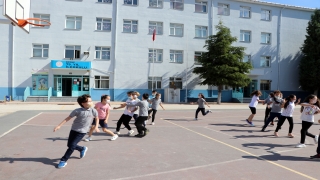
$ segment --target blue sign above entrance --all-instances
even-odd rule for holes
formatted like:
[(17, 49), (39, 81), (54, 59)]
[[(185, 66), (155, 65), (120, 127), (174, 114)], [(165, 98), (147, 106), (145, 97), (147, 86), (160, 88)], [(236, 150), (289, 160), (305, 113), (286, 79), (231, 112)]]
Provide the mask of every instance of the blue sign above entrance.
[(51, 68), (69, 69), (87, 69), (85, 70), (91, 69), (91, 62), (83, 61), (74, 61), (72, 60), (68, 61), (64, 60), (51, 60)]

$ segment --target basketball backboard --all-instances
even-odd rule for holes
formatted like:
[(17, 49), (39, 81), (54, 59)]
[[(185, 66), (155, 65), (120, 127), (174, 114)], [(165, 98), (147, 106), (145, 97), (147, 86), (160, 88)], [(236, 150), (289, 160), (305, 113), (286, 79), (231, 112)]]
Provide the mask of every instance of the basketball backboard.
[[(6, 17), (16, 25), (18, 24), (18, 19), (26, 19), (30, 17), (30, 0), (3, 0), (3, 15)], [(30, 27), (29, 23), (25, 26), (21, 28), (28, 33), (29, 33)]]

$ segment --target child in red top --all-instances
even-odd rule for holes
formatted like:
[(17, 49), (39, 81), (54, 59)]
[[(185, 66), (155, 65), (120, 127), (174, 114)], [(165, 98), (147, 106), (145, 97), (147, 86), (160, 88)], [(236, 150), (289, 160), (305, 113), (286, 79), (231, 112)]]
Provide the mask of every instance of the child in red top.
[[(109, 116), (110, 106), (108, 102), (110, 100), (110, 96), (108, 95), (102, 95), (101, 98), (101, 102), (95, 104), (95, 109), (97, 110), (99, 119), (99, 123), (103, 131), (104, 132), (111, 135), (112, 136), (111, 141), (113, 141), (117, 139), (118, 137), (119, 136), (106, 128), (108, 128), (108, 124), (107, 126)], [(92, 140), (92, 134), (95, 128), (96, 123), (95, 120), (94, 120), (88, 136), (85, 140), (85, 141), (89, 141)]]

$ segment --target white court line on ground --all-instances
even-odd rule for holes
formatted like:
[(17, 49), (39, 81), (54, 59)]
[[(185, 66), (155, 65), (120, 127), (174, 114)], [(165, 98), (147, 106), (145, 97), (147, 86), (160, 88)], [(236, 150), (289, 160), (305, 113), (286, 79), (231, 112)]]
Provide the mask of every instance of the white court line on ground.
[(178, 169), (174, 170), (165, 171), (156, 173), (152, 173), (139, 176), (126, 177), (122, 178), (114, 179), (112, 180), (125, 180), (130, 179), (141, 178), (146, 177), (159, 175), (173, 173), (177, 172), (190, 170), (195, 169), (208, 167), (217, 165), (229, 163), (238, 161), (245, 160), (244, 158), (239, 158), (241, 159), (236, 159), (228, 161), (221, 162), (215, 163), (204, 165), (196, 166), (185, 168)]
[(25, 123), (40, 115), (41, 114), (43, 113), (41, 111), (40, 113), (32, 117), (20, 124), (14, 127), (0, 136), (0, 138), (1, 138), (12, 131), (19, 127)]
[[(31, 124), (22, 124), (22, 126), (33, 126), (46, 127), (46, 126), (49, 127), (55, 127), (58, 125), (45, 125)], [(72, 126), (70, 125), (62, 125), (65, 126)]]
[(179, 127), (180, 127), (188, 131), (192, 132), (201, 136), (207, 138), (216, 142), (224, 145), (236, 150), (244, 153), (251, 156), (269, 163), (271, 164), (279, 167), (294, 173), (309, 179), (316, 180), (318, 180), (317, 179), (307, 175), (300, 172), (279, 164), (266, 159), (261, 157), (258, 155), (253, 154), (249, 152), (239, 148), (231, 145), (227, 143), (221, 141), (205, 135), (198, 132), (192, 130), (188, 128), (177, 124), (169, 121), (167, 121), (167, 122)]

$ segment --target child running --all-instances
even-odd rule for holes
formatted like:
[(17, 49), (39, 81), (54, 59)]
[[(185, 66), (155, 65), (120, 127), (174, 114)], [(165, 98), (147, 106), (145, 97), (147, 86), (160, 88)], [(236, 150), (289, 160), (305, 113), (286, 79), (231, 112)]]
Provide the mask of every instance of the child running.
[(293, 128), (294, 124), (293, 122), (293, 118), (292, 116), (294, 111), (295, 105), (300, 103), (300, 98), (296, 103), (296, 96), (293, 94), (291, 94), (285, 99), (284, 108), (283, 112), (282, 112), (277, 125), (276, 129), (274, 133), (274, 136), (278, 137), (278, 132), (281, 128), (281, 127), (286, 119), (288, 119), (289, 125), (289, 131), (288, 136), (289, 138), (293, 138), (294, 136), (292, 133)]
[[(136, 91), (134, 91), (133, 94), (133, 99), (132, 103), (134, 104), (140, 101), (138, 98), (140, 95), (140, 93)], [(136, 121), (137, 120), (139, 115), (139, 111), (138, 108), (136, 108), (133, 113), (134, 113), (133, 116), (134, 120)]]
[(144, 95), (143, 93), (143, 97), (142, 101), (138, 102), (135, 104), (134, 105), (130, 103), (131, 102), (126, 103), (128, 107), (132, 107), (139, 106), (139, 116), (136, 122), (135, 123), (138, 133), (135, 137), (141, 138), (145, 136), (146, 136), (149, 131), (143, 124), (147, 120), (148, 116), (148, 107), (149, 105), (147, 99), (148, 101), (149, 96), (146, 92)]
[(319, 113), (320, 111), (319, 106), (320, 108), (320, 103), (316, 95), (309, 95), (305, 100), (304, 102), (300, 104), (302, 106), (300, 111), (301, 111), (302, 128), (300, 132), (301, 132), (301, 138), (300, 143), (295, 147), (300, 148), (306, 147), (305, 142), (306, 135), (313, 138), (315, 143), (317, 144), (318, 142), (318, 137), (320, 136), (316, 135), (316, 136), (308, 132), (308, 129), (313, 125), (314, 121), (314, 115), (317, 111)]
[(249, 106), (250, 109), (252, 114), (247, 118), (249, 119), (246, 119), (247, 123), (252, 126), (254, 126), (254, 124), (252, 122), (254, 115), (255, 117), (256, 111), (256, 107), (259, 102), (264, 102), (264, 100), (259, 100), (259, 96), (260, 96), (263, 94), (259, 91), (257, 90), (251, 93), (252, 98), (250, 103)]
[(154, 120), (155, 120), (155, 116), (159, 105), (161, 106), (163, 110), (165, 110), (163, 106), (162, 105), (161, 98), (161, 94), (159, 93), (157, 93), (155, 97), (156, 98), (154, 98), (149, 101), (152, 105), (151, 106), (151, 110), (148, 111), (149, 118), (152, 111), (152, 121), (151, 125), (155, 125)]
[[(113, 141), (117, 139), (118, 137), (118, 135), (113, 133), (112, 131), (108, 130), (108, 123), (110, 108), (110, 106), (107, 101), (110, 100), (110, 96), (108, 95), (102, 95), (101, 98), (101, 102), (99, 102), (96, 104), (95, 105), (95, 109), (97, 110), (99, 119), (99, 123), (103, 131), (104, 132), (112, 136), (111, 141)], [(85, 140), (85, 141), (89, 141), (92, 140), (92, 134), (96, 127), (95, 128), (96, 122), (96, 120), (94, 120), (92, 124), (92, 126), (89, 132), (88, 136)]]
[[(313, 156), (310, 156), (311, 159), (320, 159), (320, 139), (319, 141), (320, 137), (320, 135), (319, 133), (318, 140), (318, 144), (316, 152), (317, 154)], [(318, 120), (318, 123), (320, 123), (320, 120)]]
[(77, 145), (82, 139), (90, 128), (90, 125), (94, 117), (96, 119), (96, 123), (95, 127), (97, 132), (99, 132), (98, 125), (99, 120), (98, 118), (98, 114), (96, 110), (92, 108), (92, 103), (91, 96), (86, 94), (85, 95), (79, 96), (77, 99), (78, 104), (82, 107), (78, 108), (72, 111), (69, 116), (62, 121), (59, 125), (55, 127), (53, 131), (55, 132), (60, 129), (62, 125), (69, 121), (71, 118), (76, 117), (74, 121), (73, 122), (69, 135), (67, 144), (68, 148), (65, 154), (61, 159), (57, 167), (58, 169), (65, 167), (67, 164), (67, 162), (74, 150), (78, 150), (80, 153), (80, 158), (84, 157), (88, 149), (87, 147), (83, 146), (79, 146)]
[[(130, 135), (134, 133), (134, 132), (131, 128), (129, 124), (130, 121), (133, 115), (133, 111), (131, 111), (126, 108), (125, 108), (124, 112), (120, 118), (117, 123), (116, 131), (113, 133), (118, 134), (120, 134), (120, 128), (122, 124), (129, 130), (128, 133), (128, 135)], [(128, 98), (126, 102), (120, 105), (120, 107), (115, 107), (112, 109), (118, 109), (122, 108), (126, 106), (126, 103), (131, 103), (133, 100), (132, 96), (133, 92), (134, 91), (128, 91), (127, 94)]]
[(276, 116), (279, 120), (282, 112), (282, 105), (284, 104), (284, 100), (280, 98), (282, 97), (280, 96), (281, 92), (277, 90), (278, 91), (274, 91), (274, 96), (275, 97), (271, 98), (271, 102), (269, 102), (269, 104), (273, 103), (271, 110), (269, 118), (268, 118), (263, 127), (261, 131), (264, 132), (269, 123), (273, 121)]
[(197, 100), (198, 106), (198, 107), (195, 114), (195, 120), (199, 119), (198, 118), (198, 114), (201, 110), (203, 116), (204, 116), (210, 112), (211, 113), (213, 112), (210, 110), (205, 111), (205, 105), (209, 106), (207, 107), (210, 108), (209, 104), (205, 101), (205, 98), (203, 94), (201, 93), (199, 93), (198, 97), (199, 99)]
[[(272, 92), (271, 92), (268, 97), (264, 100), (263, 105), (267, 104), (266, 105), (265, 115), (264, 122), (265, 124), (270, 114), (271, 109), (272, 105), (271, 103), (270, 105), (271, 99), (272, 98), (274, 97), (274, 93)], [(272, 124), (273, 126), (273, 122), (272, 120)]]

